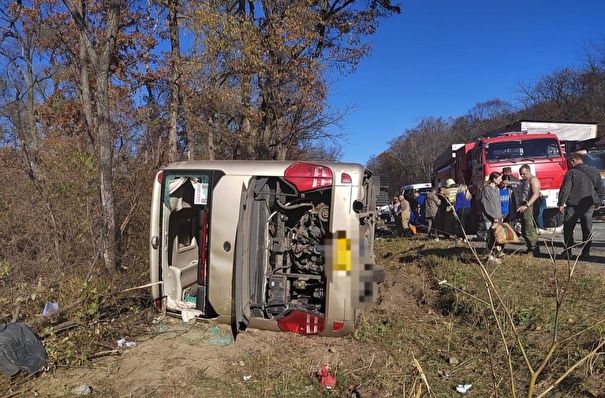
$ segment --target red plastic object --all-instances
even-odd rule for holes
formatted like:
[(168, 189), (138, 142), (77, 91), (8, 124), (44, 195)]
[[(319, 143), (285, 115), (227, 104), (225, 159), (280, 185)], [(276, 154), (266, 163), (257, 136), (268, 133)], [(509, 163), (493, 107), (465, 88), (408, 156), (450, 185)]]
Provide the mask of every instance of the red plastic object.
[(319, 371), (318, 370), (317, 375), (320, 381), (321, 385), (322, 385), (329, 389), (333, 388), (336, 384), (336, 378), (331, 374), (329, 372), (326, 366), (324, 364)]

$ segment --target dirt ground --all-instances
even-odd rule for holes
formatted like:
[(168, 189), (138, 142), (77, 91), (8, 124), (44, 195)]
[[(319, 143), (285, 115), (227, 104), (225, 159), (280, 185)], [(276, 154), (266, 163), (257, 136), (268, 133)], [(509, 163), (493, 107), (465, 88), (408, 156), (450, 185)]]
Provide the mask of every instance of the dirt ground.
[(195, 396), (192, 389), (192, 377), (199, 373), (210, 379), (233, 378), (230, 382), (254, 381), (247, 378), (254, 372), (245, 360), (248, 356), (262, 354), (267, 356), (280, 355), (282, 345), (302, 347), (304, 339), (305, 355), (313, 356), (317, 364), (334, 362), (335, 353), (346, 351), (350, 340), (344, 339), (308, 338), (296, 335), (262, 331), (250, 329), (238, 335), (235, 342), (229, 326), (221, 325), (187, 324), (178, 319), (170, 318), (153, 325), (154, 333), (136, 342), (136, 347), (119, 349), (117, 354), (97, 359), (91, 367), (66, 368), (42, 375), (28, 384), (27, 390), (43, 397), (70, 395), (73, 389), (83, 385), (90, 386), (94, 396), (144, 397)]
[[(311, 380), (316, 395), (301, 393), (296, 396), (323, 396), (324, 392), (315, 375), (324, 364), (333, 371), (342, 368), (354, 373), (384, 359), (385, 353), (354, 338), (326, 338), (248, 329), (234, 339), (230, 328), (224, 325), (190, 324), (175, 318), (157, 319), (148, 325), (149, 333), (138, 336), (124, 336), (126, 340), (135, 342), (137, 346), (120, 348), (116, 346), (102, 348), (90, 367), (62, 367), (51, 372), (10, 380), (0, 373), (0, 385), (11, 383), (10, 397), (52, 397), (75, 396), (72, 390), (81, 386), (90, 387), (93, 396), (112, 397), (159, 397), (214, 396), (218, 397), (255, 396), (249, 393), (239, 395), (230, 389), (248, 383), (269, 383), (259, 371), (261, 358), (269, 358), (268, 363), (262, 363), (263, 368), (293, 365), (292, 369)], [(415, 259), (404, 252), (392, 253), (377, 253), (377, 263), (391, 262), (376, 303), (360, 317), (369, 316), (373, 313), (387, 314), (394, 319), (407, 320), (428, 325), (442, 323), (444, 318), (434, 310), (438, 292), (430, 289), (431, 281), (424, 280), (425, 276), (414, 264)], [(370, 390), (349, 385), (332, 392), (331, 396), (362, 397), (374, 396)], [(215, 389), (214, 384), (221, 384), (221, 389)], [(277, 396), (274, 394), (265, 394), (261, 396)], [(274, 374), (281, 374), (277, 368)]]
[[(120, 348), (116, 345), (113, 349), (101, 350), (100, 354), (107, 354), (94, 359), (92, 366), (59, 368), (51, 372), (9, 381), (12, 385), (10, 397), (50, 397), (75, 396), (73, 389), (90, 387), (91, 396), (124, 397), (163, 397), (206, 396), (204, 386), (194, 387), (192, 380), (220, 380), (224, 383), (252, 383), (258, 376), (251, 357), (278, 358), (289, 357), (299, 368), (321, 388), (315, 374), (324, 364), (332, 371), (343, 365), (346, 369), (362, 368), (382, 354), (352, 338), (336, 338), (310, 337), (287, 333), (281, 333), (249, 329), (239, 334), (234, 341), (230, 327), (224, 325), (190, 324), (175, 318), (164, 318), (149, 325), (149, 334), (142, 336), (126, 337), (127, 341), (134, 341), (137, 346)], [(395, 316), (416, 317), (436, 316), (422, 303), (425, 292), (424, 282), (420, 276), (410, 272), (402, 273), (387, 273), (385, 282), (381, 285), (379, 298), (372, 308), (365, 311), (383, 311)], [(219, 397), (238, 396), (231, 393), (221, 393)], [(0, 384), (7, 382), (7, 377), (1, 374)], [(346, 396), (363, 396), (351, 393)]]

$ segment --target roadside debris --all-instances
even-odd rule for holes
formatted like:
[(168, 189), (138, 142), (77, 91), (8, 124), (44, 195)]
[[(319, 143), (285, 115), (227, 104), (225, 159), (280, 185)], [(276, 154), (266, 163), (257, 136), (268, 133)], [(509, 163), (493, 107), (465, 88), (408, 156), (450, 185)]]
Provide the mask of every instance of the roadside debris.
[(318, 370), (317, 375), (319, 379), (322, 386), (324, 386), (328, 389), (332, 389), (336, 384), (336, 378), (331, 374), (330, 373), (325, 365), (323, 365), (319, 371)]
[(167, 296), (167, 302), (166, 306), (169, 308), (181, 309), (181, 315), (183, 322), (187, 323), (188, 322), (196, 317), (201, 314), (200, 310), (195, 309), (195, 303), (188, 301), (174, 300), (169, 296)]
[(465, 394), (472, 386), (472, 384), (463, 384), (465, 385), (460, 385), (456, 386), (456, 391), (462, 394)]
[(44, 307), (42, 315), (45, 316), (46, 316), (51, 313), (56, 311), (60, 308), (59, 307), (58, 303), (54, 302), (46, 302)]
[(92, 389), (90, 386), (83, 384), (72, 389), (71, 392), (72, 394), (79, 395), (89, 395), (92, 393)]
[(41, 370), (46, 362), (47, 358), (46, 352), (44, 347), (40, 341), (26, 325), (22, 323), (14, 323), (10, 324), (0, 324), (0, 368), (7, 376), (11, 377), (21, 370), (25, 370), (32, 374)]
[(125, 338), (123, 338), (117, 341), (117, 343), (118, 347), (123, 348), (127, 348), (134, 347), (136, 346), (136, 342), (132, 342), (128, 341), (127, 342)]
[(449, 379), (451, 378), (451, 374), (446, 370), (442, 371), (437, 372), (442, 379)]

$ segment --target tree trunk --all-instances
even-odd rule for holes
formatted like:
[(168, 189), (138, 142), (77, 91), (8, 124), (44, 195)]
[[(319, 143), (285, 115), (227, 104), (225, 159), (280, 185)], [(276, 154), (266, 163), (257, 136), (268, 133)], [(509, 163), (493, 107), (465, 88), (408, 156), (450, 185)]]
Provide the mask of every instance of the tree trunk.
[[(116, 40), (119, 30), (121, 0), (110, 0), (106, 2), (107, 12), (107, 21), (103, 38), (91, 37), (92, 33), (88, 28), (86, 10), (77, 7), (72, 0), (63, 0), (76, 24), (80, 34), (81, 45), (85, 46), (87, 55), (93, 67), (96, 77), (96, 87), (95, 98), (97, 106), (97, 126), (89, 126), (89, 130), (96, 127), (99, 160), (99, 165), (101, 220), (100, 250), (105, 261), (106, 268), (111, 271), (117, 268), (118, 239), (116, 234), (115, 205), (113, 186), (113, 156), (114, 140), (111, 131), (109, 105), (109, 80), (112, 55), (115, 50)], [(91, 91), (89, 81), (80, 81), (82, 92)], [(95, 49), (94, 45), (98, 44), (99, 48)], [(85, 67), (87, 62), (80, 66)]]
[[(169, 116), (169, 139), (168, 161), (171, 162), (178, 160), (178, 119), (179, 109), (180, 87), (179, 81), (180, 73), (180, 45), (177, 14), (178, 16), (178, 0), (167, 0), (165, 4), (168, 9), (168, 14), (169, 32), (171, 47), (171, 68), (170, 91)], [(188, 156), (189, 160), (193, 160), (192, 155), (192, 150), (190, 144)]]
[(97, 77), (97, 110), (99, 117), (98, 131), (100, 186), (102, 234), (101, 239), (101, 248), (106, 267), (111, 270), (115, 269), (118, 265), (117, 256), (117, 245), (118, 243), (115, 218), (115, 203), (113, 187), (113, 148), (114, 140), (111, 131), (109, 118), (108, 73), (100, 73)]

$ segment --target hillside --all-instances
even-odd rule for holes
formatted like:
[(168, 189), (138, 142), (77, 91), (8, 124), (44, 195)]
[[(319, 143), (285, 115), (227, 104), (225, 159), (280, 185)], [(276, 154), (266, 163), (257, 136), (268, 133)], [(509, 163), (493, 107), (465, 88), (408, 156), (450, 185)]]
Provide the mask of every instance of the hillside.
[[(158, 314), (143, 306), (132, 319), (136, 323), (123, 325), (123, 337), (136, 343), (135, 347), (118, 349), (115, 342), (90, 341), (83, 343), (88, 363), (69, 366), (63, 363), (51, 371), (33, 377), (20, 374), (12, 380), (0, 375), (0, 391), (9, 397), (32, 396), (48, 397), (69, 396), (72, 389), (82, 385), (91, 386), (92, 396), (115, 397), (174, 397), (197, 396), (238, 397), (318, 397), (457, 396), (457, 385), (471, 384), (469, 396), (488, 397), (497, 389), (499, 396), (511, 396), (510, 358), (517, 396), (526, 396), (530, 378), (511, 327), (506, 325), (505, 309), (496, 303), (492, 312), (486, 301), (485, 285), (470, 247), (416, 237), (408, 240), (377, 238), (375, 250), (380, 263), (387, 268), (386, 278), (375, 305), (361, 314), (356, 332), (347, 338), (320, 338), (248, 329), (234, 340), (229, 328), (200, 324), (186, 324), (177, 319), (158, 319)], [(585, 264), (579, 264), (568, 287), (563, 283), (568, 272), (567, 265), (557, 262), (556, 269), (548, 259), (533, 259), (513, 253), (515, 247), (511, 245), (502, 265), (489, 270), (498, 289), (490, 292), (500, 294), (511, 315), (527, 356), (534, 367), (547, 354), (557, 321), (560, 345), (537, 379), (536, 391), (542, 391), (600, 342), (599, 328), (591, 331), (588, 327), (602, 320), (603, 274)], [(584, 362), (550, 393), (549, 397), (575, 396), (596, 397), (605, 390), (602, 357), (596, 356)], [(316, 375), (324, 364), (338, 382), (332, 391), (322, 387)], [(554, 285), (555, 279), (566, 294), (556, 321)], [(503, 346), (495, 321), (502, 322), (508, 349)], [(61, 338), (74, 338), (75, 330)]]

